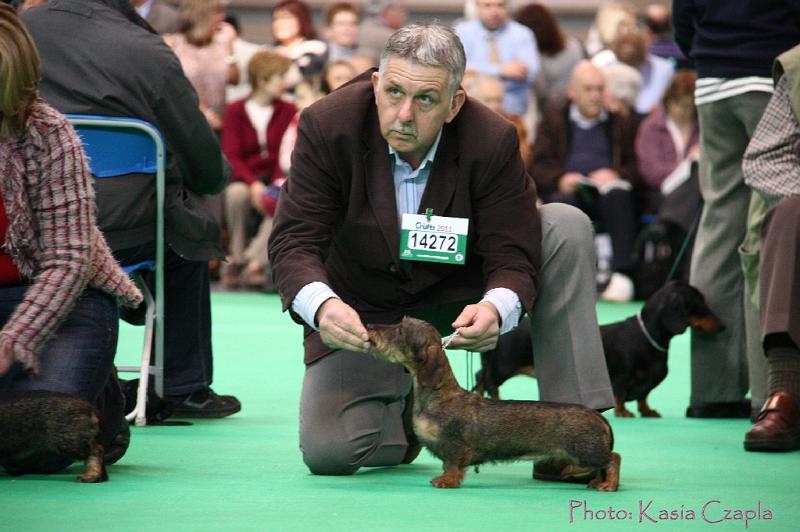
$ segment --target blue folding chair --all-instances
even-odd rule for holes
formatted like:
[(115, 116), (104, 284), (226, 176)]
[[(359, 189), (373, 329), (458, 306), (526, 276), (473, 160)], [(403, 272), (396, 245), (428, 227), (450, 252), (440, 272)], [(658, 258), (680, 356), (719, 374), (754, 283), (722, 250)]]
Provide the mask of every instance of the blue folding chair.
[[(146, 426), (146, 405), (149, 376), (153, 375), (156, 393), (163, 398), (164, 334), (164, 250), (165, 147), (160, 132), (151, 124), (140, 119), (85, 115), (66, 115), (81, 138), (84, 150), (88, 156), (90, 169), (96, 179), (106, 179), (133, 173), (150, 174), (155, 177), (156, 193), (156, 261), (147, 261), (122, 268), (131, 275), (142, 289), (146, 306), (146, 325), (140, 366), (118, 366), (118, 370), (124, 372), (136, 372), (140, 373), (136, 407), (126, 417), (138, 426)], [(155, 296), (151, 293), (140, 274), (144, 270), (153, 270), (155, 275)]]

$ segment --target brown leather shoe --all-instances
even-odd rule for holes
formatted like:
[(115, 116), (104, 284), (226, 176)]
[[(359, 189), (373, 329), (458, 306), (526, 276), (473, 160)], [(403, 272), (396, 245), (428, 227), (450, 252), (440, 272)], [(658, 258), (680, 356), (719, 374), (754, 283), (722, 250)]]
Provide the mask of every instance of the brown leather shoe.
[(776, 392), (769, 397), (757, 417), (755, 425), (745, 434), (744, 447), (747, 451), (766, 452), (780, 452), (800, 449), (800, 408), (787, 392)]

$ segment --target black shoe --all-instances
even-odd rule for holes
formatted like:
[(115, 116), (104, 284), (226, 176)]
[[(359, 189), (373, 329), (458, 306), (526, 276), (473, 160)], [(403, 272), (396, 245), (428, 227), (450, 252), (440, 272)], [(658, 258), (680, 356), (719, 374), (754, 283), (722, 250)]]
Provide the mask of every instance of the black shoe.
[(103, 460), (105, 465), (112, 465), (121, 459), (125, 454), (130, 444), (130, 437), (131, 435), (129, 423), (124, 417), (119, 430), (112, 443), (104, 450), (104, 456)]
[(174, 406), (171, 416), (179, 418), (222, 418), (241, 411), (241, 404), (236, 397), (229, 395), (218, 395), (210, 387), (190, 393), (188, 396), (180, 397), (169, 397)]
[(119, 310), (120, 318), (128, 323), (132, 325), (139, 326), (145, 325), (147, 306), (145, 302), (141, 302), (137, 308), (132, 308), (125, 306), (121, 306)]
[(751, 416), (751, 405), (750, 401), (743, 401), (723, 402), (699, 403), (695, 405), (691, 405), (687, 408), (686, 417), (693, 418), (724, 418), (749, 419)]

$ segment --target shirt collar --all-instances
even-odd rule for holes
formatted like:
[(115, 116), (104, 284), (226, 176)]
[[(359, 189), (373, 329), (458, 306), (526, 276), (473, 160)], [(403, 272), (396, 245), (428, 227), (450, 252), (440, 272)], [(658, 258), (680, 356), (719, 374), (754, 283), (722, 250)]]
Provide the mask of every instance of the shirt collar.
[(572, 122), (576, 123), (576, 125), (582, 129), (589, 129), (600, 123), (605, 122), (608, 118), (608, 113), (604, 108), (598, 117), (592, 119), (588, 119), (582, 116), (574, 103), (571, 103), (569, 110), (569, 117)]
[[(440, 129), (434, 142), (427, 152), (423, 159), (421, 161), (417, 170), (424, 168), (428, 163), (433, 161), (441, 138), (443, 128)], [(401, 158), (398, 152), (389, 144), (389, 153), (394, 156), (395, 166), (400, 165), (405, 165), (410, 166), (410, 164)]]
[(137, 12), (142, 18), (146, 18), (151, 10), (154, 2), (154, 0), (147, 0), (146, 2), (139, 6), (135, 8)]

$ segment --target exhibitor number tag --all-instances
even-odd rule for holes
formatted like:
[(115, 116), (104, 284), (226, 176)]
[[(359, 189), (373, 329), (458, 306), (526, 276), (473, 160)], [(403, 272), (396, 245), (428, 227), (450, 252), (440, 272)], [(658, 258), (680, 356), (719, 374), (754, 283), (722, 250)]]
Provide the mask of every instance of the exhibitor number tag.
[(456, 264), (465, 264), (466, 246), (469, 220), (465, 218), (444, 217), (413, 214), (403, 214), (401, 228), (400, 259), (407, 260)]

